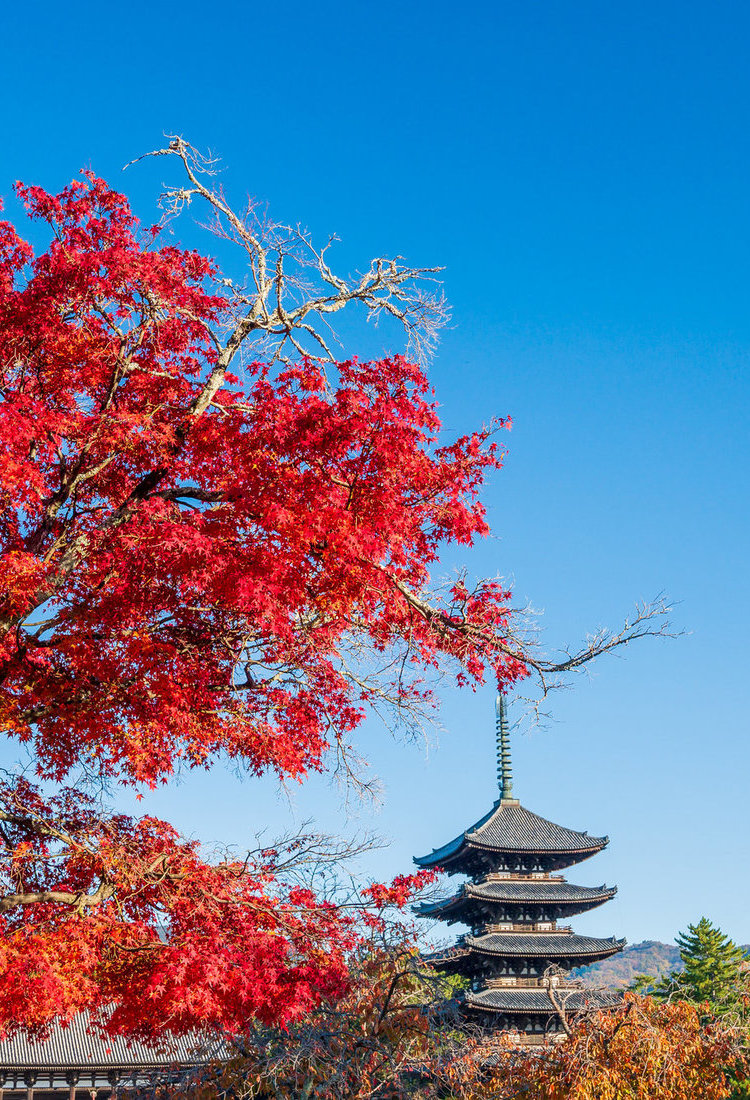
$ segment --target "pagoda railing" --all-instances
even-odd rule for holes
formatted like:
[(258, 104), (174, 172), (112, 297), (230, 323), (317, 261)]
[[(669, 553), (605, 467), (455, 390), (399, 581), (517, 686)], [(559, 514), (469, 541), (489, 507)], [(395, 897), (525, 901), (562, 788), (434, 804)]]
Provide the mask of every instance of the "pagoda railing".
[(488, 873), (485, 877), (485, 881), (555, 881), (566, 882), (565, 876), (560, 874), (554, 874), (543, 872), (527, 872), (496, 871)]
[(484, 984), (484, 988), (501, 989), (526, 989), (549, 988), (549, 979), (545, 977), (524, 977), (505, 976), (498, 978), (487, 979)]
[(551, 921), (531, 921), (527, 922), (502, 922), (485, 925), (486, 932), (499, 933), (511, 932), (530, 933), (569, 933), (573, 931), (572, 925), (557, 925)]

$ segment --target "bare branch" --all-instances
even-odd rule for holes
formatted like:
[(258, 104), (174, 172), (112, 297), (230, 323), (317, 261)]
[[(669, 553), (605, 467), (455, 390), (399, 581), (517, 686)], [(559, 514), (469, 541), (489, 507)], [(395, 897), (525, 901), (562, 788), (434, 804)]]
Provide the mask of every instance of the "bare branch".
[(412, 268), (399, 257), (375, 257), (364, 271), (348, 278), (333, 272), (326, 255), (335, 238), (317, 248), (306, 230), (269, 221), (260, 215), (257, 205), (249, 201), (243, 213), (237, 213), (216, 181), (217, 159), (203, 155), (182, 137), (170, 136), (168, 145), (145, 156), (177, 158), (185, 175), (187, 185), (167, 187), (160, 198), (167, 220), (179, 216), (194, 198), (208, 206), (210, 231), (242, 249), (247, 270), (245, 285), (239, 286), (226, 277), (219, 280), (219, 290), (226, 296), (227, 324), (217, 365), (195, 405), (194, 414), (199, 415), (214, 396), (230, 363), (240, 351), (246, 354), (262, 341), (271, 360), (288, 361), (289, 353), (323, 362), (336, 362), (333, 350), (320, 328), (326, 318), (356, 301), (365, 310), (367, 320), (376, 323), (383, 314), (395, 319), (407, 335), (407, 353), (423, 364), (433, 354), (439, 331), (449, 319), (449, 311), (436, 276), (441, 268)]
[(536, 677), (544, 699), (552, 688), (559, 686), (558, 675), (578, 670), (603, 654), (617, 650), (640, 638), (649, 637), (676, 638), (684, 632), (674, 630), (669, 619), (672, 607), (663, 596), (658, 596), (655, 600), (638, 604), (633, 615), (627, 618), (618, 632), (603, 628), (588, 637), (583, 645), (575, 650), (567, 650), (557, 659), (536, 655), (537, 641), (526, 632), (519, 632), (518, 623), (524, 618), (521, 611), (510, 609), (510, 625), (499, 634), (494, 634), (461, 615), (449, 614), (439, 601), (417, 594), (397, 577), (391, 576), (392, 585), (403, 597), (411, 608), (431, 624), (438, 634), (447, 640), (462, 638), (485, 645), (488, 661), (494, 652), (519, 661)]

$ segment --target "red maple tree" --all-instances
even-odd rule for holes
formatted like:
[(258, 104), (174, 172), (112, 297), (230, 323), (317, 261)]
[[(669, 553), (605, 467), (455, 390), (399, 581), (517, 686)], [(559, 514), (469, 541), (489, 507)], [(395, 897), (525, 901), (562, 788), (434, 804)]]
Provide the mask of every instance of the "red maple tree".
[[(0, 724), (6, 735), (31, 750), (40, 782), (65, 785), (55, 799), (23, 780), (9, 778), (0, 792), (4, 887), (0, 903), (0, 1026), (42, 1026), (52, 1015), (115, 1004), (112, 1026), (137, 1034), (209, 1024), (237, 1029), (249, 1014), (288, 1020), (345, 982), (344, 958), (354, 933), (351, 918), (277, 883), (272, 864), (211, 864), (163, 822), (107, 814), (74, 789), (83, 775), (145, 787), (166, 780), (179, 766), (209, 766), (219, 755), (240, 761), (252, 771), (296, 778), (324, 767), (332, 750), (343, 755), (369, 704), (388, 702), (403, 710), (427, 697), (424, 672), (448, 661), (460, 681), (481, 682), (488, 670), (502, 687), (525, 675), (531, 658), (513, 637), (509, 593), (495, 581), (471, 590), (460, 580), (441, 596), (429, 593), (429, 570), (446, 544), (469, 544), (488, 530), (478, 495), (484, 476), (502, 460), (489, 428), (441, 446), (435, 402), (421, 367), (402, 357), (334, 363), (310, 320), (354, 301), (395, 315), (414, 334), (413, 318), (430, 305), (403, 290), (416, 274), (380, 260), (352, 287), (332, 273), (322, 253), (314, 253), (326, 293), (293, 306), (285, 303), (282, 256), (269, 268), (269, 253), (218, 193), (205, 189), (188, 145), (170, 145), (188, 172), (191, 191), (206, 199), (250, 257), (255, 293), (234, 287), (208, 258), (163, 242), (157, 229), (142, 230), (124, 197), (88, 173), (58, 194), (18, 185), (30, 216), (49, 227), (49, 245), (37, 255), (8, 222), (0, 228)], [(275, 353), (253, 363), (246, 351), (257, 331), (276, 338)], [(310, 334), (326, 351), (316, 360), (304, 354), (298, 335)], [(297, 354), (294, 362), (278, 352), (287, 344)]]

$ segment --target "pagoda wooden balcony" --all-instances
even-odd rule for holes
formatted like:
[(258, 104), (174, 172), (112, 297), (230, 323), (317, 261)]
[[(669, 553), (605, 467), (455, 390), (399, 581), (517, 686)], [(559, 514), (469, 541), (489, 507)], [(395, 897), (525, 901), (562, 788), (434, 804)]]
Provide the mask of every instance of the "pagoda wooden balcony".
[(515, 1041), (519, 1047), (537, 1047), (549, 1045), (562, 1042), (566, 1037), (564, 1032), (551, 1032), (539, 1034), (520, 1032), (509, 1032), (511, 1039)]
[(553, 874), (546, 872), (530, 872), (524, 873), (520, 872), (500, 871), (487, 873), (484, 877), (486, 881), (555, 881), (566, 882), (565, 876), (560, 874)]
[(528, 921), (526, 922), (506, 922), (487, 924), (484, 928), (484, 932), (499, 933), (508, 933), (512, 932), (527, 933), (539, 932), (547, 934), (562, 933), (570, 933), (574, 930), (571, 925), (559, 925), (551, 921)]
[(543, 977), (509, 976), (503, 976), (503, 977), (488, 979), (483, 983), (483, 988), (514, 989), (528, 989), (549, 988), (549, 978)]

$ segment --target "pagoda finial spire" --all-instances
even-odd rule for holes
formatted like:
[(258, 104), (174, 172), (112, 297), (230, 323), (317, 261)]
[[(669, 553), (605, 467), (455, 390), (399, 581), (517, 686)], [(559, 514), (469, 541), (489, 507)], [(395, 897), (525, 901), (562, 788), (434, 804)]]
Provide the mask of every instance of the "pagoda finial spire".
[(497, 756), (497, 775), (501, 801), (513, 799), (512, 782), (512, 768), (510, 748), (510, 742), (504, 696), (500, 691), (496, 698), (496, 734)]

